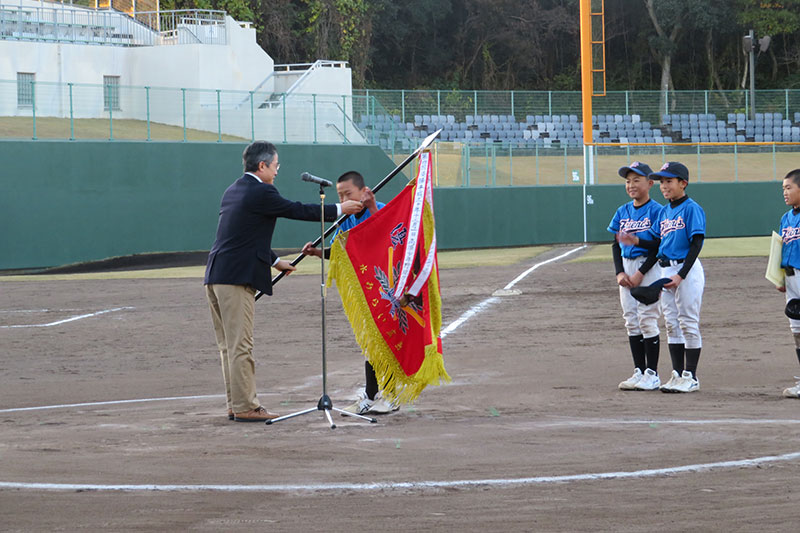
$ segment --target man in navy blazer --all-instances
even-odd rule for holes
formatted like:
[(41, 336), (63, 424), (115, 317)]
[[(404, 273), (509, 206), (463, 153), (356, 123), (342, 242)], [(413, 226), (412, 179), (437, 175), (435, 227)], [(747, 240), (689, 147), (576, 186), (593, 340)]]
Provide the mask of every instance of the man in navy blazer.
[[(271, 249), (271, 240), (277, 217), (301, 220), (320, 221), (320, 205), (293, 202), (282, 197), (273, 183), (280, 167), (276, 147), (271, 143), (258, 140), (247, 147), (243, 153), (244, 175), (229, 186), (222, 197), (216, 238), (208, 258), (204, 281), (221, 360), (226, 392), (229, 419), (242, 422), (264, 421), (279, 416), (264, 409), (257, 399), (255, 381), (255, 362), (252, 354), (255, 299), (256, 290), (272, 295), (270, 266), (288, 273), (296, 269), (288, 261), (280, 259)], [(361, 202), (348, 200), (339, 204), (324, 206), (325, 220), (332, 221), (342, 214), (355, 214), (363, 209)]]

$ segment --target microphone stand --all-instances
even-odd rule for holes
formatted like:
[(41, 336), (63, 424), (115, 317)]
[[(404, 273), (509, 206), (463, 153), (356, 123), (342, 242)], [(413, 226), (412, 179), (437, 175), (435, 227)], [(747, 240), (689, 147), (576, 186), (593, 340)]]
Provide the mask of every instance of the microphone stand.
[(322, 411), (327, 419), (331, 429), (335, 429), (336, 425), (331, 416), (331, 411), (338, 412), (343, 415), (352, 417), (373, 423), (377, 423), (376, 419), (353, 413), (334, 407), (330, 398), (327, 393), (326, 339), (326, 321), (325, 304), (326, 300), (324, 242), (325, 233), (324, 216), (324, 206), (325, 193), (323, 184), (319, 184), (319, 188), (321, 215), (321, 238), (322, 246), (321, 269), (321, 309), (322, 353), (322, 394), (315, 408), (314, 407), (266, 421), (266, 425), (270, 425), (288, 419), (311, 413), (315, 411)]

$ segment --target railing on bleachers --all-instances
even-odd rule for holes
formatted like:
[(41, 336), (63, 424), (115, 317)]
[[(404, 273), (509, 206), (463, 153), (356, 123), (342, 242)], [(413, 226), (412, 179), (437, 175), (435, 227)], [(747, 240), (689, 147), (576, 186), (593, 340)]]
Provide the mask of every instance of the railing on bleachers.
[(152, 46), (178, 44), (198, 44), (223, 45), (227, 43), (224, 11), (198, 10), (159, 11), (153, 12), (136, 12), (133, 17), (121, 12), (98, 10), (76, 7), (32, 7), (1, 4), (0, 9), (0, 40), (10, 40), (119, 46)]

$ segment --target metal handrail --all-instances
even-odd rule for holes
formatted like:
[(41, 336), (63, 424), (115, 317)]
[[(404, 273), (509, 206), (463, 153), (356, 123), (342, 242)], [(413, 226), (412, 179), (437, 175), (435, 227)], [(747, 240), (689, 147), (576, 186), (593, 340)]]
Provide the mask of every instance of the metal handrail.
[[(318, 60), (313, 63), (279, 64), (273, 66), (273, 71), (253, 89), (253, 93), (257, 92), (271, 79), (277, 75), (294, 71), (295, 70), (301, 70), (300, 67), (304, 67), (305, 72), (292, 85), (288, 90), (283, 93), (277, 93), (282, 98), (287, 97), (297, 90), (311, 72), (319, 68), (343, 68), (347, 65), (347, 61)], [(275, 93), (271, 93), (267, 99), (257, 105), (277, 105), (278, 99), (274, 99)], [(249, 96), (237, 104), (240, 106), (249, 102)]]
[(314, 67), (345, 68), (348, 63), (347, 61), (333, 60), (318, 60), (313, 63), (303, 63), (281, 64), (274, 65), (274, 69), (277, 71), (287, 71), (308, 69)]
[(227, 29), (225, 25), (225, 12), (216, 10), (182, 10), (155, 12), (136, 12), (132, 15), (112, 10), (101, 11), (79, 7), (30, 7), (1, 5), (0, 10), (0, 39), (9, 40), (60, 42), (123, 46), (149, 46), (187, 42), (209, 44), (227, 44)]

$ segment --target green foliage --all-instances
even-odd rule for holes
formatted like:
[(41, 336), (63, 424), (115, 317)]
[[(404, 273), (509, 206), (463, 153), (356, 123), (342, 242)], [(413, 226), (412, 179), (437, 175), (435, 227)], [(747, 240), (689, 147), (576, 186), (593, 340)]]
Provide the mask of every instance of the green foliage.
[[(236, 19), (254, 22), (259, 43), (278, 63), (311, 62), (317, 59), (347, 60), (351, 65), (355, 88), (435, 88), (500, 90), (509, 89), (576, 90), (580, 78), (578, 0), (162, 0), (161, 9), (224, 9)], [(659, 90), (661, 79), (661, 61), (665, 54), (672, 58), (671, 77), (675, 89), (709, 89), (712, 81), (723, 89), (737, 89), (745, 71), (740, 38), (752, 27), (758, 36), (771, 35), (772, 71), (780, 64), (781, 72), (771, 72), (770, 60), (757, 64), (757, 82), (764, 88), (797, 83), (794, 73), (800, 70), (800, 0), (653, 0), (653, 8), (663, 32), (659, 35), (650, 19), (645, 0), (605, 0), (605, 34), (606, 84), (608, 90)]]
[(757, 36), (769, 35), (774, 37), (783, 34), (790, 34), (800, 30), (800, 0), (761, 1), (757, 0), (737, 0), (738, 15), (737, 19), (743, 27), (754, 29)]

